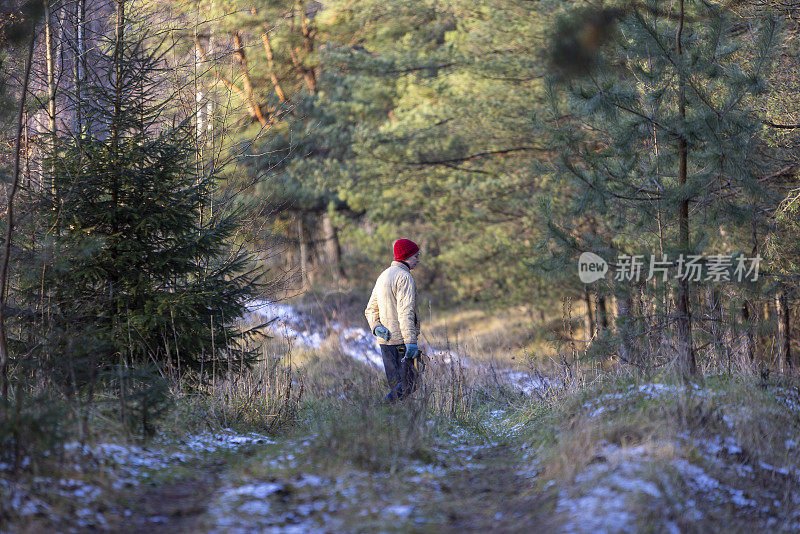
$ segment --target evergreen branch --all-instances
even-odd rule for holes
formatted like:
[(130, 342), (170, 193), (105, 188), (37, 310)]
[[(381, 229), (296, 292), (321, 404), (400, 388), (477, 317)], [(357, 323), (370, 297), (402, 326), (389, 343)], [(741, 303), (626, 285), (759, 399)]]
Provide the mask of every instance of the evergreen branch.
[[(680, 72), (683, 69), (675, 60), (667, 47), (665, 47), (656, 33), (646, 22), (646, 21), (638, 12), (634, 11), (636, 17), (643, 27), (650, 35), (659, 47), (668, 61), (672, 64), (674, 68)], [(693, 91), (706, 106), (720, 118), (722, 113), (715, 108), (705, 93), (701, 91), (699, 87), (694, 82), (693, 76), (689, 72), (689, 75), (684, 77)]]
[(606, 189), (602, 190), (583, 176), (573, 164), (564, 159), (564, 165), (571, 173), (591, 189), (601, 194), (609, 194), (614, 197), (625, 200), (640, 201), (652, 201), (661, 199), (659, 194), (656, 198), (644, 197), (638, 197), (625, 195), (611, 191)]
[(646, 189), (644, 188), (635, 186), (634, 184), (628, 183), (612, 174), (607, 165), (603, 164), (602, 168), (602, 172), (608, 177), (608, 179), (623, 186), (627, 187), (633, 190), (637, 193), (644, 193), (648, 195), (652, 195), (653, 197), (646, 200), (657, 200), (661, 199), (661, 192), (659, 191)]
[(796, 165), (790, 165), (785, 167), (784, 167), (777, 171), (771, 174), (766, 176), (759, 179), (760, 182), (766, 181), (770, 179), (786, 175), (797, 169), (799, 167)]
[(765, 125), (773, 128), (782, 129), (800, 129), (800, 124), (778, 124), (768, 120), (761, 120), (760, 122)]
[(444, 163), (444, 167), (445, 166), (452, 169), (461, 171), (466, 172), (482, 174), (487, 175), (491, 175), (492, 173), (483, 170), (477, 169), (471, 169), (467, 168), (451, 163)]
[(448, 68), (459, 64), (456, 62), (449, 62), (445, 63), (432, 65), (422, 65), (416, 66), (400, 69), (393, 69), (382, 72), (385, 74), (402, 74), (425, 70), (436, 69), (441, 69)]
[(615, 102), (609, 98), (597, 82), (597, 81), (593, 75), (591, 79), (597, 89), (600, 93), (611, 105), (644, 119), (654, 126), (667, 133), (678, 138), (679, 134), (663, 125), (651, 117), (622, 104)]
[(517, 152), (535, 151), (540, 152), (545, 152), (548, 150), (540, 147), (532, 147), (524, 146), (513, 148), (481, 152), (457, 158), (411, 162), (392, 161), (392, 163), (400, 163), (414, 166), (435, 165), (443, 165), (452, 164), (480, 159), (493, 156), (501, 156)]

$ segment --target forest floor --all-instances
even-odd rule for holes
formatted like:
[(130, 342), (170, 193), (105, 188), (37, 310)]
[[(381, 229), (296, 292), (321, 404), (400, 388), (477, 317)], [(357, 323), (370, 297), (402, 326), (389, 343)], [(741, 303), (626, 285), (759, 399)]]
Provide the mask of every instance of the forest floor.
[(800, 394), (796, 382), (755, 377), (706, 376), (699, 384), (681, 384), (665, 375), (645, 378), (616, 374), (571, 388), (562, 377), (532, 373), (517, 361), (467, 357), (459, 346), (428, 345), (432, 386), (401, 405), (380, 405), (384, 385), (372, 340), (356, 327), (336, 318), (318, 319), (313, 310), (301, 312), (292, 307), (261, 303), (259, 310), (283, 318), (273, 325), (275, 350), (287, 342), (294, 349), (307, 392), (292, 425), (269, 434), (255, 426), (187, 432), (178, 424), (143, 445), (120, 439), (66, 444), (57, 471), (35, 473), (16, 479), (0, 474), (0, 530), (14, 532), (150, 531), (155, 532), (611, 532), (800, 531)]

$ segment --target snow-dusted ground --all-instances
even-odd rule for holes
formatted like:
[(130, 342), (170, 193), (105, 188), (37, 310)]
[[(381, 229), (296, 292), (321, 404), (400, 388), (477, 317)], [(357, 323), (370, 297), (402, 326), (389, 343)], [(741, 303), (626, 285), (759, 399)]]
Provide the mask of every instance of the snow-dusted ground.
[[(562, 531), (574, 533), (617, 532), (638, 532), (645, 523), (648, 529), (661, 532), (683, 532), (688, 524), (717, 517), (742, 518), (778, 531), (799, 531), (800, 524), (800, 470), (794, 465), (775, 466), (756, 460), (758, 451), (749, 451), (733, 437), (734, 425), (726, 414), (720, 418), (729, 431), (703, 436), (680, 432), (674, 439), (649, 441), (629, 448), (602, 441), (597, 445), (594, 459), (576, 475), (573, 481), (559, 492), (557, 511), (563, 519)], [(600, 424), (601, 415), (616, 411), (620, 402), (635, 402), (639, 399), (665, 399), (670, 396), (690, 394), (707, 400), (715, 398), (714, 393), (693, 384), (689, 387), (649, 383), (630, 387), (626, 391), (597, 397), (583, 406), (589, 417)], [(784, 443), (788, 460), (797, 446), (788, 429)], [(785, 484), (796, 489), (787, 493)], [(783, 482), (773, 486), (765, 481)], [(787, 514), (787, 508), (796, 510)]]
[[(800, 531), (800, 491), (785, 491), (786, 483), (800, 489), (800, 469), (796, 460), (800, 441), (789, 427), (778, 441), (785, 445), (785, 461), (763, 462), (736, 439), (730, 414), (723, 414), (716, 434), (696, 435), (678, 434), (670, 440), (648, 441), (627, 447), (603, 441), (596, 446), (593, 459), (570, 480), (563, 480), (552, 490), (557, 497), (552, 514), (562, 532), (639, 532), (644, 523), (653, 531), (682, 532), (692, 521), (705, 521), (728, 514), (753, 518), (767, 530)], [(352, 517), (387, 518), (401, 529), (430, 522), (415, 488), (425, 487), (435, 498), (450, 499), (450, 490), (441, 481), (460, 473), (479, 483), (490, 467), (485, 458), (501, 451), (502, 442), (518, 443), (530, 421), (516, 421), (513, 414), (498, 409), (488, 413), (483, 434), (458, 426), (431, 448), (434, 459), (408, 461), (401, 474), (409, 488), (402, 496), (374, 492), (390, 474), (358, 471), (323, 476), (313, 465), (303, 465), (303, 452), (311, 446), (312, 436), (288, 442), (262, 460), (269, 473), (261, 478), (229, 472), (220, 474), (202, 520), (204, 529), (213, 532), (323, 532), (348, 530), (345, 521)], [(64, 510), (56, 510), (40, 496), (47, 495), (69, 501), (72, 526), (64, 531), (109, 530), (120, 517), (137, 515), (136, 509), (107, 509), (103, 491), (145, 490), (158, 471), (185, 464), (211, 454), (253, 445), (276, 443), (262, 434), (240, 434), (228, 429), (219, 432), (190, 435), (181, 440), (157, 439), (148, 447), (115, 443), (84, 444), (66, 443), (63, 452), (74, 473), (68, 478), (37, 477), (19, 486), (2, 476), (9, 466), (0, 465), (0, 512), (11, 511), (12, 515), (50, 517), (55, 522)], [(263, 322), (276, 318), (271, 328), (289, 343), (316, 350), (332, 337), (338, 338), (343, 353), (357, 361), (382, 369), (382, 362), (376, 340), (365, 328), (323, 325), (290, 306), (262, 301), (251, 303), (251, 312)], [(713, 403), (719, 399), (711, 391), (695, 386), (646, 383), (592, 399), (581, 408), (592, 424), (602, 424), (626, 403), (691, 396)], [(532, 487), (541, 470), (535, 449), (524, 446), (508, 472), (522, 487)], [(508, 369), (484, 369), (528, 395), (551, 386), (547, 379)], [(452, 351), (427, 347), (425, 353), (443, 363), (473, 368), (482, 365)], [(800, 401), (796, 392), (777, 392), (782, 407), (800, 416)], [(171, 519), (161, 515), (143, 518), (151, 524), (169, 523)], [(798, 512), (786, 513), (788, 501)], [(780, 481), (774, 487), (766, 481)]]
[[(310, 315), (297, 310), (293, 306), (261, 300), (250, 302), (248, 307), (252, 314), (264, 321), (274, 320), (271, 324), (272, 332), (285, 338), (294, 345), (307, 349), (319, 349), (325, 339), (332, 335), (337, 337), (343, 353), (357, 361), (383, 370), (383, 363), (377, 339), (367, 329), (359, 327), (347, 327), (337, 322), (323, 324), (313, 319)], [(552, 380), (540, 375), (532, 377), (529, 373), (505, 368), (490, 368), (466, 357), (453, 350), (421, 346), (426, 355), (434, 360), (447, 365), (459, 365), (466, 369), (474, 369), (487, 373), (494, 373), (501, 381), (527, 395), (543, 391), (552, 386)]]
[[(256, 433), (240, 434), (228, 429), (217, 432), (208, 432), (192, 435), (177, 441), (164, 438), (156, 439), (151, 446), (141, 447), (136, 445), (107, 442), (90, 445), (71, 442), (64, 444), (63, 451), (66, 470), (74, 472), (74, 478), (56, 479), (49, 477), (35, 477), (24, 485), (7, 480), (1, 476), (10, 466), (0, 465), (0, 497), (6, 512), (21, 516), (44, 516), (58, 522), (58, 517), (47, 502), (39, 497), (44, 495), (66, 499), (75, 511), (75, 525), (80, 528), (109, 528), (109, 523), (99, 503), (104, 491), (98, 486), (84, 481), (80, 478), (91, 471), (92, 479), (100, 477), (109, 481), (111, 490), (118, 491), (146, 484), (158, 471), (197, 459), (206, 454), (222, 451), (232, 451), (248, 445), (274, 443), (270, 438)], [(123, 509), (123, 515), (128, 516), (135, 512)]]
[[(226, 428), (221, 432), (190, 435), (181, 440), (157, 438), (147, 446), (108, 442), (89, 445), (72, 442), (64, 444), (63, 453), (67, 466), (66, 472), (75, 472), (72, 478), (57, 479), (38, 477), (23, 484), (13, 483), (1, 475), (11, 467), (0, 463), (0, 494), (6, 510), (14, 515), (48, 517), (56, 522), (59, 512), (48, 504), (54, 496), (66, 499), (74, 513), (73, 529), (110, 529), (108, 514), (136, 515), (136, 510), (103, 510), (104, 491), (124, 491), (146, 486), (149, 480), (160, 471), (184, 464), (215, 452), (235, 450), (245, 445), (273, 443), (268, 437), (257, 434), (239, 434)], [(270, 500), (288, 489), (293, 491), (304, 485), (330, 486), (345, 499), (357, 499), (350, 504), (356, 506), (358, 496), (349, 495), (353, 487), (347, 480), (331, 481), (307, 474), (288, 485), (269, 481), (240, 483), (228, 480), (212, 497), (211, 529), (218, 532), (263, 530), (270, 531), (270, 525), (281, 524), (280, 532), (314, 532), (316, 523), (304, 522), (304, 516), (334, 513), (331, 503), (310, 502), (289, 513), (270, 509)], [(376, 338), (364, 328), (344, 326), (338, 323), (322, 324), (291, 306), (267, 301), (254, 301), (248, 306), (253, 318), (270, 323), (271, 330), (292, 345), (318, 350), (331, 335), (337, 338), (343, 353), (355, 360), (382, 370), (383, 364)], [(526, 393), (550, 386), (546, 380), (508, 369), (492, 369), (498, 378)], [(452, 435), (452, 449), (467, 460), (458, 469), (478, 468), (468, 459), (497, 444), (493, 443), (476, 444), (476, 436)], [(474, 368), (479, 365), (454, 351), (425, 347), (426, 354), (440, 363)], [(268, 462), (276, 468), (297, 468), (295, 456), (309, 442), (299, 442), (294, 452), (277, 456)], [(376, 511), (406, 519), (414, 508), (411, 504), (388, 505)], [(432, 471), (440, 468), (421, 463), (413, 469), (422, 477), (441, 475)], [(95, 480), (98, 475), (108, 482), (105, 489), (82, 479)], [(160, 516), (146, 519), (154, 524), (168, 521)], [(499, 424), (506, 414), (492, 414)], [(451, 452), (448, 444), (439, 453)]]

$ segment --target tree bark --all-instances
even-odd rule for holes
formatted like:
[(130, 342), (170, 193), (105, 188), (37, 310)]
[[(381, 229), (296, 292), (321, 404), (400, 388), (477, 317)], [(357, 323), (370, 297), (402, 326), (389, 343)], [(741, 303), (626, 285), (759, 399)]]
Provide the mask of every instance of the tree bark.
[[(314, 39), (316, 35), (316, 29), (312, 26), (310, 21), (305, 12), (305, 8), (304, 4), (301, 0), (297, 0), (294, 5), (293, 12), (299, 12), (301, 17), (301, 33), (303, 37), (303, 45), (306, 55), (311, 54), (314, 48)], [(291, 47), (290, 54), (293, 65), (301, 74), (310, 93), (315, 95), (317, 82), (315, 68), (304, 65), (297, 54), (298, 50)], [(292, 29), (294, 29), (294, 17), (292, 17)]]
[(344, 278), (344, 272), (341, 265), (341, 249), (337, 230), (333, 223), (331, 218), (327, 212), (322, 213), (322, 224), (323, 236), (327, 259), (331, 267), (331, 272), (335, 282), (341, 282)]
[(84, 129), (82, 110), (82, 92), (83, 78), (85, 74), (85, 28), (86, 0), (78, 0), (76, 3), (76, 48), (74, 62), (75, 113), (75, 124), (77, 132), (82, 133)]
[(262, 41), (267, 59), (268, 70), (271, 81), (275, 89), (276, 94), (282, 103), (286, 101), (286, 97), (284, 92), (277, 77), (274, 60), (274, 56), (266, 27), (261, 36)]
[(789, 370), (793, 369), (795, 363), (793, 360), (791, 348), (791, 327), (790, 322), (791, 316), (788, 296), (785, 288), (781, 288), (780, 292), (776, 298), (776, 305), (778, 312), (778, 329), (779, 351), (781, 359)]
[(254, 96), (254, 91), (247, 64), (246, 56), (240, 32), (236, 29), (233, 33), (233, 37), (235, 54), (238, 60), (242, 74), (242, 81), (244, 89), (244, 93), (247, 100), (247, 104), (252, 114), (259, 122), (263, 126), (267, 125), (267, 120), (262, 113), (260, 104), (256, 100)]
[(601, 331), (607, 330), (609, 325), (608, 320), (608, 314), (607, 310), (606, 299), (604, 295), (600, 295), (598, 294), (596, 298), (597, 305), (598, 327), (598, 333)]
[(706, 297), (707, 297), (708, 315), (710, 322), (709, 330), (712, 335), (712, 342), (714, 345), (714, 350), (720, 363), (731, 363), (729, 351), (729, 344), (725, 340), (726, 335), (725, 320), (722, 307), (722, 298), (719, 289), (711, 285), (707, 290)]
[(202, 87), (198, 87), (199, 74), (201, 71), (201, 65), (204, 59), (200, 49), (197, 43), (199, 43), (199, 38), (197, 34), (197, 28), (195, 28), (194, 40), (196, 44), (195, 49), (194, 75), (195, 97), (195, 110), (196, 136), (198, 144), (202, 147), (202, 142), (204, 138), (205, 130), (204, 118), (203, 114), (204, 110), (203, 107), (204, 95)]
[(2, 260), (0, 264), (0, 374), (2, 374), (2, 387), (3, 413), (5, 418), (8, 407), (8, 363), (9, 359), (6, 323), (6, 314), (8, 273), (14, 225), (14, 199), (19, 185), (20, 171), (21, 145), (23, 133), (23, 120), (30, 78), (31, 66), (35, 44), (35, 32), (32, 28), (22, 85), (17, 118), (13, 174), (11, 187), (6, 200), (7, 207), (5, 236)]
[(745, 301), (742, 305), (741, 311), (743, 324), (745, 329), (745, 351), (748, 357), (748, 361), (752, 363), (755, 359), (755, 338), (753, 329), (754, 327), (751, 321), (751, 314), (749, 308), (749, 304)]
[(308, 240), (306, 234), (306, 229), (301, 215), (298, 215), (295, 221), (300, 263), (301, 287), (303, 289), (309, 288), (311, 284), (310, 275), (310, 264), (308, 260), (309, 251)]
[(47, 79), (48, 91), (48, 123), (51, 142), (50, 149), (54, 149), (57, 134), (56, 127), (56, 95), (55, 72), (53, 45), (53, 33), (50, 4), (49, 0), (44, 0), (44, 9), (46, 60)]
[[(692, 336), (690, 296), (690, 285), (688, 277), (683, 277), (679, 282), (677, 307), (678, 343), (678, 368), (681, 375), (686, 378), (695, 375), (697, 371)], [(684, 5), (684, 0), (680, 0), (679, 9), (679, 19), (676, 37), (676, 49), (678, 57), (678, 73), (679, 89), (678, 93), (679, 115), (682, 121), (686, 119), (686, 113), (685, 76), (681, 62), (683, 53), (682, 44), (682, 34), (685, 14)], [(685, 198), (679, 204), (679, 234), (680, 248), (685, 255), (689, 250), (689, 199)], [(688, 146), (685, 138), (682, 134), (678, 140), (678, 154), (679, 158), (678, 181), (682, 189), (686, 186), (688, 177)]]
[[(772, 316), (771, 303), (775, 302), (768, 298), (762, 301), (758, 325), (758, 330), (759, 346), (764, 348), (762, 355), (762, 360), (766, 360), (769, 364), (773, 363), (771, 357), (775, 348), (774, 340), (770, 339), (770, 335), (772, 331), (771, 326)], [(767, 353), (766, 347), (769, 347), (769, 352)]]
[(586, 309), (584, 316), (584, 328), (587, 347), (594, 336), (594, 320), (592, 306), (591, 295), (588, 286), (584, 286), (584, 304)]
[[(252, 107), (250, 101), (247, 97), (246, 92), (233, 83), (217, 69), (212, 65), (210, 64), (209, 68), (214, 74), (226, 87), (226, 88), (240, 96), (245, 103), (246, 104), (249, 116), (253, 119), (257, 119), (256, 112)], [(196, 35), (194, 39), (196, 49), (203, 61), (208, 63), (208, 60), (206, 52)]]
[(632, 299), (630, 293), (627, 291), (623, 294), (616, 297), (617, 310), (616, 327), (620, 345), (620, 360), (626, 363), (635, 364), (635, 350), (633, 344), (632, 331), (633, 327), (632, 310)]

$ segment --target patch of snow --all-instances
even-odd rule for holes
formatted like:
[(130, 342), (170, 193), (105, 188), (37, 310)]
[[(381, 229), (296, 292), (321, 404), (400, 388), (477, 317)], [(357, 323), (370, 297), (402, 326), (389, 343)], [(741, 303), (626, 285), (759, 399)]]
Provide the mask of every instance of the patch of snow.
[(264, 483), (260, 484), (250, 484), (228, 489), (223, 491), (222, 496), (223, 499), (239, 498), (243, 496), (260, 499), (264, 499), (274, 493), (283, 489), (283, 485), (276, 483)]
[(293, 482), (293, 487), (316, 486), (320, 486), (329, 482), (329, 481), (319, 476), (305, 473), (303, 473), (297, 481)]
[(693, 383), (688, 390), (685, 386), (672, 385), (653, 382), (637, 385), (629, 385), (626, 391), (601, 395), (585, 403), (582, 407), (590, 411), (588, 416), (593, 419), (604, 413), (614, 411), (618, 408), (612, 404), (612, 401), (648, 399), (655, 399), (660, 398), (666, 395), (676, 395), (685, 393), (689, 391), (694, 395), (698, 395), (704, 398), (708, 397), (710, 393)]
[(721, 453), (725, 453), (729, 455), (735, 455), (740, 454), (744, 451), (735, 438), (731, 436), (721, 437), (716, 435), (711, 439), (694, 438), (694, 442), (699, 445), (708, 453), (712, 455), (718, 455)]
[(205, 453), (236, 449), (244, 445), (259, 444), (274, 444), (275, 442), (268, 437), (257, 433), (239, 434), (231, 429), (227, 428), (219, 432), (208, 432), (194, 435), (183, 441), (190, 451), (197, 453)]
[(252, 500), (246, 502), (242, 505), (238, 506), (237, 511), (241, 513), (253, 515), (269, 515), (271, 508), (269, 501)]
[(629, 499), (644, 495), (652, 499), (662, 498), (662, 492), (655, 483), (647, 480), (644, 465), (639, 461), (648, 451), (647, 446), (624, 448), (606, 443), (602, 445), (597, 458), (603, 458), (602, 462), (591, 464), (575, 478), (576, 489), (571, 493), (565, 490), (560, 491), (557, 511), (565, 516), (567, 522), (562, 526), (563, 532), (636, 532), (635, 516), (630, 510)]
[(355, 360), (365, 364), (371, 365), (381, 370), (385, 369), (384, 368), (381, 352), (378, 345), (377, 338), (364, 328), (354, 327), (349, 327), (341, 330), (339, 334), (340, 345), (344, 353)]
[(413, 505), (405, 505), (396, 504), (387, 506), (383, 509), (383, 513), (391, 514), (401, 519), (406, 519), (410, 515), (414, 508)]
[[(275, 443), (267, 437), (256, 433), (238, 434), (229, 429), (218, 432), (193, 435), (182, 441), (171, 441), (163, 438), (151, 447), (144, 447), (132, 444), (105, 442), (93, 444), (65, 443), (63, 447), (65, 458), (75, 472), (80, 473), (98, 471), (109, 479), (109, 484), (115, 491), (137, 485), (155, 471), (196, 458), (203, 454), (223, 450), (235, 450), (248, 444)], [(11, 482), (0, 479), (0, 500), (8, 504), (8, 510), (19, 516), (47, 514), (50, 507), (46, 502), (52, 496), (64, 497), (77, 508), (75, 514), (76, 524), (81, 527), (107, 527), (106, 519), (97, 509), (101, 506), (102, 488), (76, 478), (64, 478), (56, 480), (45, 477), (35, 477), (27, 481)], [(125, 515), (132, 515), (128, 509)]]
[(310, 330), (311, 319), (304, 314), (295, 310), (292, 306), (261, 300), (253, 300), (246, 306), (252, 314), (275, 321), (269, 326), (278, 334), (305, 348), (320, 349), (325, 339), (323, 332)]
[(722, 503), (726, 503), (730, 502), (740, 508), (756, 508), (758, 504), (755, 500), (746, 497), (743, 490), (737, 489), (724, 484), (711, 476), (700, 467), (681, 459), (673, 461), (673, 466), (677, 468), (691, 489), (705, 496), (706, 499)]
[(790, 475), (790, 471), (787, 467), (782, 467), (778, 468), (762, 461), (760, 461), (758, 466), (762, 468), (761, 469), (777, 473), (786, 476)]

